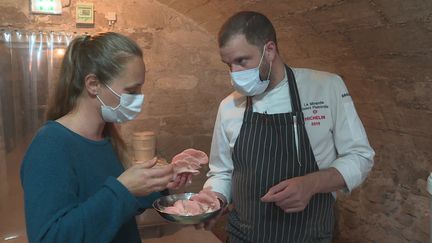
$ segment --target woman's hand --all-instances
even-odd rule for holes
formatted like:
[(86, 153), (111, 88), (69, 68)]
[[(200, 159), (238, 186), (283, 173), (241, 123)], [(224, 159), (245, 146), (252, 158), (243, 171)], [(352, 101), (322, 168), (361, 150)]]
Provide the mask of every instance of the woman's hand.
[(181, 188), (187, 184), (190, 184), (192, 179), (193, 174), (192, 173), (184, 172), (186, 173), (181, 173), (176, 175), (174, 181), (170, 182), (167, 187), (167, 188), (176, 190), (177, 189)]
[(173, 169), (172, 165), (160, 166), (153, 167), (156, 163), (156, 159), (144, 162), (138, 162), (133, 165), (121, 174), (117, 179), (135, 196), (144, 196), (148, 195), (153, 192), (165, 190), (169, 185), (173, 185), (172, 180), (174, 176)]

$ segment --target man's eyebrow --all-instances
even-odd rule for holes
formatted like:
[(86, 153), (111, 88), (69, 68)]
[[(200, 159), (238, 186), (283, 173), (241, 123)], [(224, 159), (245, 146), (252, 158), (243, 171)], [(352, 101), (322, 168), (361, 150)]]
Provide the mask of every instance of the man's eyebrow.
[[(241, 55), (243, 56), (239, 56), (235, 58), (234, 58), (232, 63), (237, 63), (242, 60), (245, 59), (249, 59), (250, 57), (250, 55)], [(230, 63), (222, 59), (221, 60), (222, 62), (226, 64), (228, 64)]]
[(234, 59), (234, 61), (239, 62), (241, 60), (245, 59), (249, 59), (250, 57), (250, 55), (245, 55), (237, 57)]
[(132, 84), (131, 84), (125, 87), (126, 89), (131, 88), (132, 88), (142, 85), (142, 83), (141, 82), (137, 82)]

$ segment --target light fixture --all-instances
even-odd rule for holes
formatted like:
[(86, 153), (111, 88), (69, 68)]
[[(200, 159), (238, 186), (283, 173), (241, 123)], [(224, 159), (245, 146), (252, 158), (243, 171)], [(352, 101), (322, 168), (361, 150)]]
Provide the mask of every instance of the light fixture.
[(56, 56), (63, 57), (65, 53), (66, 50), (63, 48), (59, 48), (55, 49), (55, 52)]
[(61, 14), (62, 12), (62, 1), (60, 0), (30, 0), (31, 4), (31, 12), (37, 14)]

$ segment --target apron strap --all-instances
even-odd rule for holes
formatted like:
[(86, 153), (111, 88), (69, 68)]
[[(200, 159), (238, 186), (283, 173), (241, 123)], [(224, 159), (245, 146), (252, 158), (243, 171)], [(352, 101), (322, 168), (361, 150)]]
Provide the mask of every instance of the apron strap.
[(252, 97), (251, 96), (247, 96), (246, 99), (246, 109), (252, 109)]
[(288, 81), (290, 94), (292, 109), (293, 112), (302, 112), (300, 99), (297, 86), (296, 81), (294, 74), (292, 70), (289, 66), (285, 65), (286, 70), (287, 74)]
[[(287, 76), (289, 87), (290, 96), (292, 109), (292, 113), (300, 115), (298, 120), (299, 124), (303, 124), (304, 123), (302, 110), (301, 107), (301, 103), (297, 86), (295, 76), (291, 68), (285, 64), (285, 65)], [(247, 96), (246, 99), (246, 106), (244, 115), (243, 120), (246, 118), (246, 114), (252, 112), (253, 112), (252, 100), (252, 96)]]

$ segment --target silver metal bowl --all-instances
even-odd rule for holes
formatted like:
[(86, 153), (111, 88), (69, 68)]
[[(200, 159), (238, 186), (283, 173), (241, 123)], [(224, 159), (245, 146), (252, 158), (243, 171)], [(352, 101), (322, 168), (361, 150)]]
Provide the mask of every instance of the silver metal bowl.
[(165, 219), (171, 222), (182, 224), (196, 224), (207, 221), (217, 216), (220, 212), (227, 205), (219, 198), (221, 208), (215, 211), (191, 216), (186, 216), (171, 214), (164, 212), (164, 209), (167, 207), (173, 206), (174, 203), (179, 200), (188, 200), (197, 193), (183, 193), (181, 194), (175, 194), (162, 197), (158, 199), (153, 202), (153, 208)]

